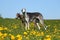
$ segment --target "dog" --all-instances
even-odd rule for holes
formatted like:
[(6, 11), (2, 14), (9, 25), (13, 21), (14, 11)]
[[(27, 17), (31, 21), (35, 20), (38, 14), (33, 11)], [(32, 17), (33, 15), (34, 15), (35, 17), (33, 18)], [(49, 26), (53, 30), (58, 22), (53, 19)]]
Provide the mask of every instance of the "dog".
[(26, 9), (24, 7), (21, 11), (23, 15), (25, 22), (24, 21), (25, 25), (25, 28), (26, 30), (29, 29), (29, 24), (31, 21), (35, 21), (34, 22), (38, 27), (40, 31), (40, 27), (39, 24), (40, 22), (45, 29), (46, 31), (46, 26), (45, 28), (43, 17), (41, 13), (37, 12), (26, 12)]

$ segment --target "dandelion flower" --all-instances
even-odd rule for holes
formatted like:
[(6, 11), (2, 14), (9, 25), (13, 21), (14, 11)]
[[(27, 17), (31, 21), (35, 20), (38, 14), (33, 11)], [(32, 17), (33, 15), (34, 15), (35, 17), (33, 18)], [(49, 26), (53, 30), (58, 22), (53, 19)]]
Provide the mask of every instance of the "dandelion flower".
[(51, 40), (51, 36), (50, 35), (46, 35), (46, 39), (45, 37), (44, 40)]
[(5, 27), (4, 30), (7, 30), (9, 28)]
[(41, 36), (44, 36), (44, 32), (41, 32)]
[(2, 36), (3, 35), (0, 31), (0, 36)]
[(3, 30), (2, 26), (1, 28), (0, 26), (0, 30)]
[(46, 37), (52, 37), (50, 35), (46, 35)]
[(39, 32), (37, 32), (36, 36), (40, 36), (42, 34)]
[(19, 39), (17, 40), (22, 40), (22, 36), (18, 34), (16, 37)]
[(3, 36), (3, 38), (7, 36), (7, 33), (4, 33)]
[(16, 38), (12, 35), (11, 34), (11, 39), (14, 40)]
[(27, 35), (27, 32), (24, 32), (24, 35)]

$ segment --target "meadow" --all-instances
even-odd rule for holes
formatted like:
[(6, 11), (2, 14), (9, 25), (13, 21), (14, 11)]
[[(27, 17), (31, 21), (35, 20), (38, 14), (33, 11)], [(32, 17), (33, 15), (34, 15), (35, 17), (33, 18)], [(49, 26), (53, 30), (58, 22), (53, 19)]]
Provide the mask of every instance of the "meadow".
[(0, 40), (60, 40), (60, 20), (44, 20), (45, 25), (48, 26), (46, 31), (45, 29), (44, 31), (44, 27), (41, 26), (41, 25), (40, 23), (41, 28), (39, 31), (38, 27), (34, 27), (34, 23), (32, 21), (30, 24), (30, 29), (29, 30), (25, 30), (24, 27), (24, 26), (21, 21), (22, 20), (16, 19), (7, 18), (3, 19), (1, 17), (0, 22)]

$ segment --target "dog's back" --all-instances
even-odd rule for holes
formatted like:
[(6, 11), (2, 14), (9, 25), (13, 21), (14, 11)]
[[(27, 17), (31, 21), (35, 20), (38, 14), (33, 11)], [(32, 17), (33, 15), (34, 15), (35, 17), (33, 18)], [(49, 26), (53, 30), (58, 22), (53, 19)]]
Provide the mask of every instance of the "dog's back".
[(43, 17), (41, 13), (37, 12), (27, 12), (27, 14), (29, 17), (30, 22), (33, 18), (40, 16), (38, 17)]
[(42, 16), (42, 14), (38, 12), (27, 12), (27, 15), (32, 16), (40, 16), (38, 15)]

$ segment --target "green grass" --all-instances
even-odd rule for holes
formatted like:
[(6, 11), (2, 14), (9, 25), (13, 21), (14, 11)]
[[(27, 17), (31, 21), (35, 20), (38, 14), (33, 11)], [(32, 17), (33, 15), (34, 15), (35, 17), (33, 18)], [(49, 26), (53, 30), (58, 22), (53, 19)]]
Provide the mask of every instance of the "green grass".
[[(45, 39), (47, 35), (50, 35), (52, 37), (49, 39), (54, 40), (60, 40), (60, 20), (44, 20), (45, 25), (48, 26), (46, 31), (45, 29), (44, 31), (44, 27), (41, 26), (41, 29), (39, 31), (37, 26), (34, 30), (34, 27), (33, 23), (30, 23), (30, 30), (26, 30), (23, 28), (25, 28), (20, 20), (14, 19), (10, 19), (6, 18), (8, 19), (0, 19), (0, 27), (5, 28), (5, 27), (9, 29), (5, 30), (0, 30), (0, 31), (2, 34), (7, 33), (7, 36), (3, 38), (2, 37), (4, 36), (0, 36), (0, 40), (4, 39), (5, 40), (12, 40), (10, 36), (8, 35), (10, 34), (14, 35), (15, 39), (16, 40), (18, 39), (16, 37), (18, 34), (22, 36), (22, 40), (44, 40), (44, 37)], [(39, 33), (37, 33), (38, 32), (40, 33), (40, 36), (35, 36)], [(34, 32), (32, 31), (35, 31), (36, 33), (35, 34), (33, 34)], [(27, 34), (27, 35), (23, 33), (26, 32)], [(33, 32), (32, 35), (29, 33)], [(43, 32), (43, 36), (41, 33), (41, 32)], [(24, 38), (24, 36), (25, 36), (25, 37)]]

